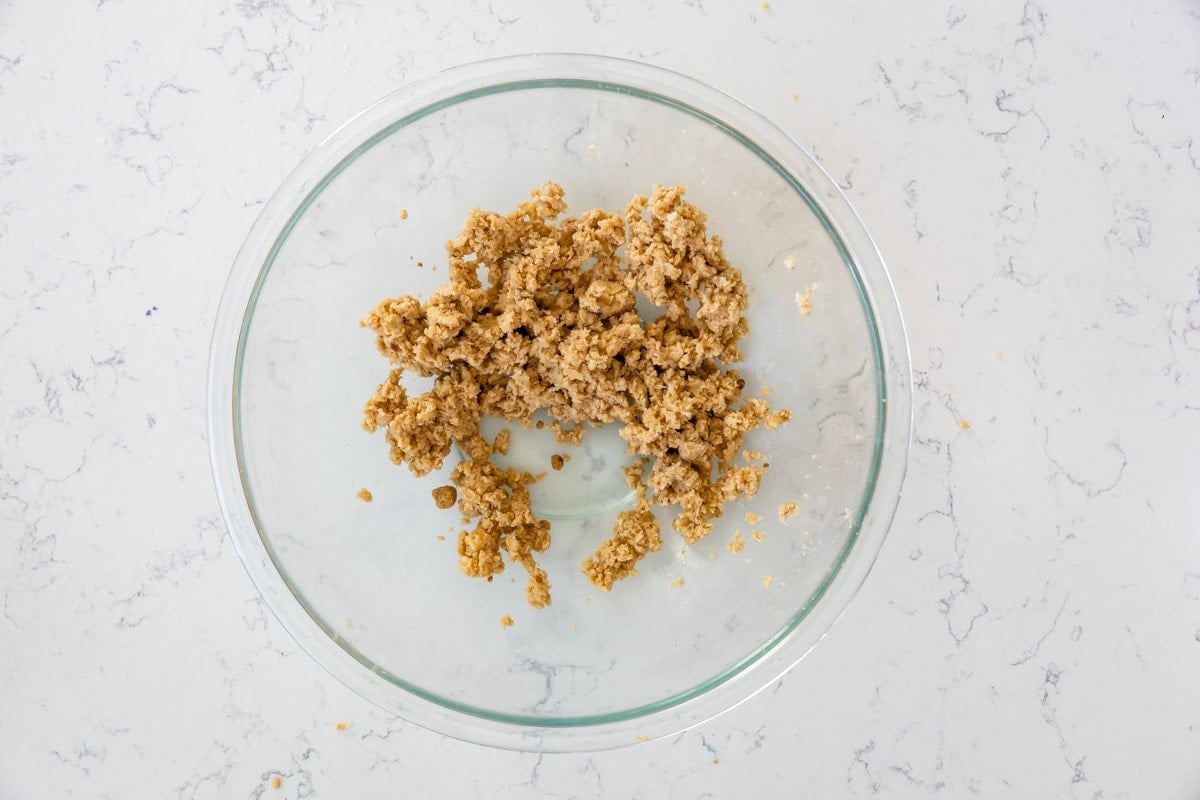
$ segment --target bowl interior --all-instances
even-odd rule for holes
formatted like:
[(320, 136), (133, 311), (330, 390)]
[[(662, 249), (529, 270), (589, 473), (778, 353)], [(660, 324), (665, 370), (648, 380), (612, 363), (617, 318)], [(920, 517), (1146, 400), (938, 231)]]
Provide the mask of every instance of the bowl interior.
[[(881, 389), (879, 342), (857, 277), (823, 219), (785, 173), (742, 135), (679, 103), (617, 86), (569, 81), (528, 81), (461, 95), (395, 122), (341, 163), (297, 210), (265, 266), (244, 320), (236, 381), (235, 426), (242, 479), (263, 542), (289, 587), (324, 631), (367, 667), (401, 687), (451, 708), (494, 719), (555, 726), (629, 718), (685, 700), (737, 673), (795, 627), (835, 573), (857, 530), (879, 464)], [(549, 476), (536, 503), (552, 520), (552, 546), (540, 559), (553, 584), (553, 606), (539, 611), (525, 606), (523, 571), (514, 566), (490, 584), (460, 575), (454, 545), (462, 522), (456, 510), (437, 510), (429, 491), (447, 482), (453, 454), (442, 471), (419, 479), (389, 461), (385, 441), (360, 429), (362, 405), (389, 369), (358, 320), (381, 299), (406, 293), (425, 298), (446, 281), (444, 246), (474, 206), (507, 212), (547, 179), (561, 183), (573, 213), (596, 207), (616, 210), (657, 183), (687, 185), (687, 197), (705, 211), (751, 291), (744, 392), (792, 410), (792, 421), (774, 432), (756, 431), (746, 441), (772, 464), (756, 499), (729, 504), (709, 539), (687, 548), (663, 516), (664, 548), (642, 560), (639, 575), (600, 593), (580, 574), (579, 563), (605, 539), (626, 495), (611, 483), (623, 454), (612, 431), (591, 431), (570, 462), (593, 467)], [(517, 454), (540, 447), (533, 433), (511, 425)], [(795, 501), (799, 514), (781, 524), (777, 507)], [(811, 314), (802, 314), (796, 295), (811, 290)], [(725, 547), (737, 530), (746, 543), (738, 554)], [(369, 505), (355, 498), (363, 486), (375, 496)], [(498, 625), (504, 613), (516, 620), (510, 629)]]

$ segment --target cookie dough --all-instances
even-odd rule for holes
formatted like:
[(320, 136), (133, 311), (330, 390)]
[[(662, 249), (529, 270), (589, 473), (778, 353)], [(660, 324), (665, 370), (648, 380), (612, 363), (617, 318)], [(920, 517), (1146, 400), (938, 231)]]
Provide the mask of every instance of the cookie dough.
[[(638, 506), (621, 514), (612, 536), (581, 567), (602, 590), (635, 573), (638, 560), (662, 547), (659, 526), (651, 506), (676, 507), (673, 527), (691, 544), (709, 534), (726, 501), (754, 496), (767, 466), (735, 462), (745, 433), (766, 422), (772, 428), (788, 420), (786, 409), (771, 413), (766, 400), (741, 398), (746, 383), (731, 366), (743, 358), (737, 343), (747, 335), (747, 292), (740, 272), (726, 261), (720, 236), (707, 234), (705, 214), (684, 199), (684, 187), (655, 186), (651, 197), (636, 195), (620, 216), (596, 208), (569, 218), (562, 188), (550, 181), (508, 215), (475, 209), (447, 247), (450, 281), (423, 303), (410, 295), (383, 301), (362, 320), (394, 368), (365, 406), (363, 425), (369, 431), (384, 429), (392, 460), (420, 476), (440, 467), (455, 445), (467, 456), (451, 472), (463, 516), (478, 522), (458, 535), (459, 564), (465, 574), (490, 580), (509, 563), (518, 562), (528, 571), (527, 600), (538, 608), (550, 604), (550, 581), (533, 557), (550, 545), (550, 524), (533, 515), (527, 487), (540, 476), (496, 466), (489, 460), (495, 449), (480, 436), (480, 421), (485, 414), (529, 426), (536, 411), (547, 411), (557, 442), (579, 444), (587, 427), (618, 423), (630, 453), (645, 457), (632, 479), (639, 489)], [(434, 379), (431, 391), (411, 398), (402, 383), (404, 372)], [(639, 294), (656, 307), (655, 316), (643, 321), (635, 307)]]

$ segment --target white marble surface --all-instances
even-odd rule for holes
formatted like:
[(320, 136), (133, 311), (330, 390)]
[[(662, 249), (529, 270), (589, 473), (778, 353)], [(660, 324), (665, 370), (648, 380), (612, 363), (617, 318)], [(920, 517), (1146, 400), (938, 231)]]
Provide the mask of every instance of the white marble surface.
[[(455, 797), (949, 797), (1194, 798), (1200, 795), (1200, 135), (1200, 15), (1192, 2), (898, 4), (634, 0), (369, 3), (317, 0), (9, 2), (0, 7), (0, 798)], [(693, 74), (750, 102), (816, 153), (858, 206), (891, 266), (908, 322), (916, 377), (915, 449), (897, 521), (870, 580), (834, 633), (777, 688), (680, 737), (593, 756), (537, 756), (462, 745), (388, 717), (338, 684), (303, 656), (258, 600), (225, 534), (209, 476), (203, 401), (208, 335), (228, 265), (262, 202), (305, 152), (357, 109), (400, 85), (462, 61), (544, 48), (633, 56)]]

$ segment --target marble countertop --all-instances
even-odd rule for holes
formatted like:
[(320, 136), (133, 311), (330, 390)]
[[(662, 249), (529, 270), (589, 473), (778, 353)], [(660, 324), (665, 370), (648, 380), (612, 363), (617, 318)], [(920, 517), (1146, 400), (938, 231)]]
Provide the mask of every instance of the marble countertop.
[[(1200, 44), (1200, 16), (1192, 2), (898, 4), (633, 0), (366, 3), (343, 0), (40, 3), (14, 0), (0, 16), (0, 798), (457, 797), (947, 797), (1194, 798), (1200, 795)], [(868, 583), (828, 638), (772, 691), (680, 737), (593, 755), (542, 756), (490, 750), (444, 738), (390, 717), (342, 687), (300, 652), (257, 597), (228, 540), (210, 479), (203, 404), (207, 350), (218, 297), (236, 249), (264, 201), (299, 159), (343, 120), (379, 96), (449, 65), (544, 48), (627, 56), (687, 72), (752, 104), (816, 154), (858, 207), (888, 260), (908, 323), (915, 377), (915, 433), (909, 476), (894, 527)]]

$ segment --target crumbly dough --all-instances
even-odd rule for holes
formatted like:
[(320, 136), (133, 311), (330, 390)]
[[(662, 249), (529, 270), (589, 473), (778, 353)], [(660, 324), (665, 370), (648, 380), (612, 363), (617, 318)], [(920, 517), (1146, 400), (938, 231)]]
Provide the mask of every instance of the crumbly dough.
[[(677, 506), (673, 527), (691, 544), (706, 536), (728, 500), (755, 495), (767, 465), (735, 464), (745, 433), (768, 421), (772, 429), (788, 419), (787, 411), (771, 412), (765, 400), (741, 398), (746, 383), (731, 366), (742, 359), (737, 343), (747, 334), (747, 292), (739, 271), (726, 261), (720, 237), (707, 234), (704, 213), (683, 199), (684, 188), (656, 186), (651, 197), (634, 196), (621, 216), (596, 209), (566, 219), (562, 188), (551, 182), (536, 190), (510, 215), (472, 210), (458, 236), (447, 243), (450, 281), (423, 303), (410, 295), (383, 301), (363, 319), (394, 368), (364, 408), (364, 428), (385, 430), (392, 460), (420, 476), (440, 467), (455, 445), (467, 456), (451, 472), (463, 516), (478, 521), (474, 530), (459, 532), (458, 551), (462, 572), (490, 580), (514, 560), (528, 571), (527, 600), (537, 608), (550, 604), (549, 580), (533, 557), (550, 546), (550, 524), (531, 513), (528, 486), (541, 476), (496, 466), (489, 459), (502, 443), (489, 446), (479, 433), (482, 416), (489, 415), (530, 426), (535, 411), (546, 410), (557, 442), (578, 445), (588, 427), (617, 422), (631, 454), (643, 456), (630, 480), (639, 490), (638, 506), (620, 514), (612, 536), (581, 567), (602, 590), (635, 573), (637, 561), (663, 544), (652, 506)], [(434, 379), (431, 391), (411, 398), (400, 380), (405, 372)], [(657, 316), (643, 321), (634, 307), (639, 293), (657, 308)]]
[(512, 627), (515, 623), (514, 619), (509, 615), (506, 614), (500, 618), (499, 623), (502, 628)]
[(766, 415), (763, 421), (763, 426), (769, 430), (774, 430), (791, 419), (790, 411), (785, 408)]
[(364, 487), (359, 490), (356, 494), (357, 498), (364, 502), (369, 503), (373, 501), (373, 496), (371, 492)]
[(778, 513), (778, 518), (781, 523), (785, 523), (789, 518), (797, 515), (798, 511), (797, 503), (789, 501), (779, 506)]
[(733, 537), (730, 541), (725, 544), (730, 553), (737, 554), (743, 550), (745, 543), (740, 530), (735, 530)]

